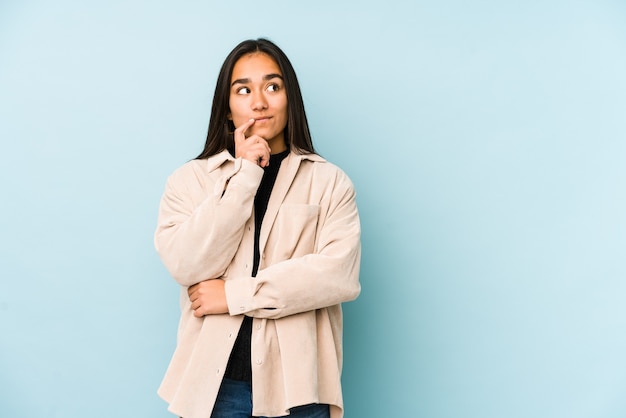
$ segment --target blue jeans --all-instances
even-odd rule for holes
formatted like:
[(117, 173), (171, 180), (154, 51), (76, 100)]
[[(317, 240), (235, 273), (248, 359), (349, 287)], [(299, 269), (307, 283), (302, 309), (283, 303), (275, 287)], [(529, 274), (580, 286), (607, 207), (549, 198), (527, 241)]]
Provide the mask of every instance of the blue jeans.
[[(211, 417), (212, 418), (252, 418), (252, 391), (250, 383), (228, 379), (224, 379), (221, 385)], [(330, 418), (329, 406), (326, 404), (310, 404), (309, 405), (299, 406), (291, 409), (289, 415), (283, 417), (294, 418)], [(262, 418), (268, 417), (258, 417)]]

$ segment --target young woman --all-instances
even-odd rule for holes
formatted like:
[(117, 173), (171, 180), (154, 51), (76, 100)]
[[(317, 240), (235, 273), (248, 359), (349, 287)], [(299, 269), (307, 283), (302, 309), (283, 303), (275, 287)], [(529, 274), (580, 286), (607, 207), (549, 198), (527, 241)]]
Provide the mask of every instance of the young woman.
[(271, 41), (260, 39), (241, 42), (227, 57), (218, 76), (205, 148), (199, 156), (176, 170), (168, 179), (161, 202), (155, 240), (156, 249), (173, 278), (181, 285), (181, 311), (177, 347), (158, 393), (169, 403), (169, 411), (186, 418), (259, 417), (343, 417), (343, 406), (340, 379), (342, 364), (342, 302), (353, 300), (359, 295), (360, 227), (353, 184), (341, 170), (314, 153), (296, 73), (285, 54)]

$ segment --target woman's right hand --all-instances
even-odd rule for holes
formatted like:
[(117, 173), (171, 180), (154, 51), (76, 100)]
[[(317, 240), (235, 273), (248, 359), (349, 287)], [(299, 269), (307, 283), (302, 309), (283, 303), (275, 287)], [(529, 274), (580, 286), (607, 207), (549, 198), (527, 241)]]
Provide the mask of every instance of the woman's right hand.
[(263, 168), (269, 165), (270, 154), (271, 152), (268, 142), (263, 138), (257, 135), (245, 136), (245, 132), (255, 123), (255, 119), (251, 119), (239, 127), (234, 131), (235, 157), (237, 158), (241, 157), (257, 164)]

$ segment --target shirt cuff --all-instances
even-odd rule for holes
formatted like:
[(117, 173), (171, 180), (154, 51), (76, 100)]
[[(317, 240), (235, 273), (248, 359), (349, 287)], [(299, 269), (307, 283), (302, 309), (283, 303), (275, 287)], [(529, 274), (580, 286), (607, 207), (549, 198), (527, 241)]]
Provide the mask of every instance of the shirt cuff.
[(256, 284), (253, 277), (246, 277), (242, 278), (238, 278), (225, 281), (225, 292), (229, 313), (231, 315), (237, 315), (244, 314), (253, 310), (253, 296)]

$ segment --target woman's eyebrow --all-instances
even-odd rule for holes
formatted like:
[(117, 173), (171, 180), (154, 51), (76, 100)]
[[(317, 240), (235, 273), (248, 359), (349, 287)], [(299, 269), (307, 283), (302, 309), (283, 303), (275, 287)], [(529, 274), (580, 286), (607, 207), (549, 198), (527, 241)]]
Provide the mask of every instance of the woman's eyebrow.
[[(277, 73), (272, 73), (264, 76), (263, 77), (263, 81), (268, 81), (274, 78), (278, 78), (283, 79), (282, 75)], [(237, 79), (232, 82), (231, 85), (232, 86), (236, 84), (248, 84), (252, 81), (248, 78), (240, 78), (242, 79)]]
[(272, 74), (265, 75), (263, 78), (265, 82), (266, 81), (270, 80), (274, 78), (279, 78), (282, 80), (283, 78), (281, 74), (276, 73), (272, 73)]

